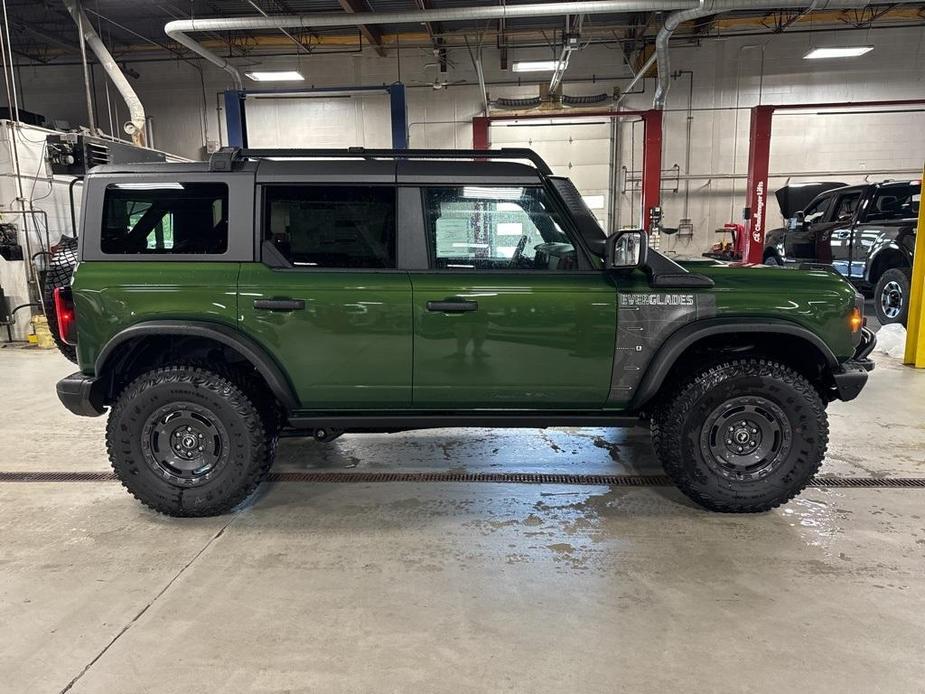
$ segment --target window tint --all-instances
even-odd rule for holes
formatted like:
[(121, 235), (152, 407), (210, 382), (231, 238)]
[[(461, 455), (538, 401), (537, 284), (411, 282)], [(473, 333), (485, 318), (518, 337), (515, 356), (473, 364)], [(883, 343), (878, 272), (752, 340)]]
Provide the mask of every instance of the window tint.
[(265, 239), (272, 241), (281, 253), (295, 266), (334, 268), (395, 268), (395, 189), (390, 187), (303, 186), (272, 186), (267, 189)]
[(810, 223), (824, 221), (825, 215), (833, 196), (826, 196), (816, 200), (808, 206), (804, 212), (804, 222)]
[(101, 251), (106, 254), (223, 254), (228, 248), (228, 187), (223, 183), (153, 182), (110, 184), (105, 193)]
[(838, 199), (834, 220), (840, 222), (851, 221), (854, 216), (861, 199), (861, 191), (841, 195)]
[(510, 269), (577, 270), (577, 257), (575, 247), (560, 226), (542, 188), (534, 187), (467, 186), (461, 187), (425, 189), (424, 200), (432, 258), (437, 268), (460, 269)]
[(891, 185), (880, 188), (866, 209), (864, 221), (884, 221), (916, 218), (919, 210), (921, 187), (921, 183), (912, 183), (905, 185)]

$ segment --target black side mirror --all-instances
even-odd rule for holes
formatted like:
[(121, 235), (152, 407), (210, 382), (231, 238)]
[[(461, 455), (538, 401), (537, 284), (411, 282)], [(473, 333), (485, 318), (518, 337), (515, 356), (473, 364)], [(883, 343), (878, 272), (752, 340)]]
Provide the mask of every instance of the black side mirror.
[(644, 266), (647, 260), (648, 238), (645, 230), (622, 230), (607, 238), (605, 250), (605, 269), (630, 269)]
[(788, 229), (791, 231), (801, 231), (807, 229), (807, 224), (805, 220), (805, 216), (803, 211), (797, 211), (789, 221)]

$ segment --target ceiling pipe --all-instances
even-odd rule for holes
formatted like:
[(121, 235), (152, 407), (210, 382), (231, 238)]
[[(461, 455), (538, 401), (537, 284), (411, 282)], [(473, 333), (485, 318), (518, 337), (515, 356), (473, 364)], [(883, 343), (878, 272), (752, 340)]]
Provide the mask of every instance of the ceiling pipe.
[(909, 4), (916, 0), (892, 0), (888, 3), (884, 2), (877, 3), (867, 0), (699, 0), (698, 6), (674, 12), (667, 17), (663, 26), (656, 37), (656, 52), (658, 71), (658, 83), (653, 102), (653, 109), (664, 109), (670, 84), (670, 64), (668, 50), (668, 43), (675, 30), (683, 23), (730, 11), (782, 9), (786, 8), (801, 9), (812, 11), (828, 9), (841, 9), (860, 8), (878, 4)]
[(146, 116), (144, 108), (139, 98), (101, 39), (95, 32), (77, 0), (64, 0), (65, 5), (75, 22), (84, 40), (90, 47), (99, 60), (102, 67), (114, 84), (128, 107), (130, 118), (123, 126), (125, 132), (131, 136), (134, 144), (138, 146), (145, 146), (145, 136)]
[(257, 30), (279, 30), (283, 28), (315, 28), (366, 25), (399, 24), (412, 24), (459, 21), (498, 20), (522, 17), (581, 15), (651, 11), (668, 11), (699, 7), (697, 0), (589, 0), (583, 1), (536, 3), (517, 5), (502, 5), (389, 12), (325, 13), (298, 15), (285, 15), (177, 20), (165, 24), (165, 32), (171, 38), (232, 75), (236, 88), (243, 88), (243, 79), (239, 70), (227, 60), (210, 51), (187, 34), (194, 32), (219, 32)]

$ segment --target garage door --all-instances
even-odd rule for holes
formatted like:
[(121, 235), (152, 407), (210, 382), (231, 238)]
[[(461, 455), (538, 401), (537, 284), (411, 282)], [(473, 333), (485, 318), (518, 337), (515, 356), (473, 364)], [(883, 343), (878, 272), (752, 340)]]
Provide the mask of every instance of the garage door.
[(610, 169), (612, 145), (611, 134), (611, 125), (609, 121), (566, 121), (556, 119), (541, 125), (514, 121), (502, 123), (492, 123), (490, 137), (492, 148), (511, 147), (529, 147), (542, 156), (556, 174), (570, 177), (605, 230), (609, 228), (610, 190)]

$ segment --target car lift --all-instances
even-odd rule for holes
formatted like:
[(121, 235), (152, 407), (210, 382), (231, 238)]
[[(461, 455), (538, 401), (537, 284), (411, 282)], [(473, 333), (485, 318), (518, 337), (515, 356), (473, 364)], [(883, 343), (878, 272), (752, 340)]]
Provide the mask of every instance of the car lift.
[(619, 118), (635, 116), (642, 118), (643, 122), (642, 215), (645, 231), (650, 232), (658, 223), (660, 208), (661, 166), (662, 154), (662, 110), (650, 109), (648, 110), (628, 110), (564, 111), (531, 113), (523, 115), (505, 114), (496, 114), (474, 117), (472, 121), (473, 131), (473, 148), (485, 150), (490, 148), (489, 128), (492, 121), (568, 118), (574, 119), (587, 117), (602, 118)]
[(763, 260), (768, 191), (769, 164), (772, 122), (774, 113), (783, 110), (847, 109), (870, 108), (884, 108), (884, 113), (889, 113), (889, 108), (905, 106), (920, 106), (925, 104), (925, 99), (911, 99), (907, 100), (885, 100), (854, 102), (836, 102), (754, 106), (751, 110), (748, 170), (746, 192), (746, 206), (744, 211), (745, 229), (742, 260), (747, 263), (760, 264)]
[(248, 96), (270, 95), (274, 94), (337, 95), (366, 92), (379, 92), (388, 93), (390, 100), (391, 124), (391, 140), (393, 149), (408, 149), (408, 130), (405, 86), (400, 81), (386, 86), (376, 87), (359, 87), (355, 86), (316, 88), (288, 88), (229, 90), (224, 92), (224, 104), (228, 146), (243, 148), (248, 147), (245, 101)]

